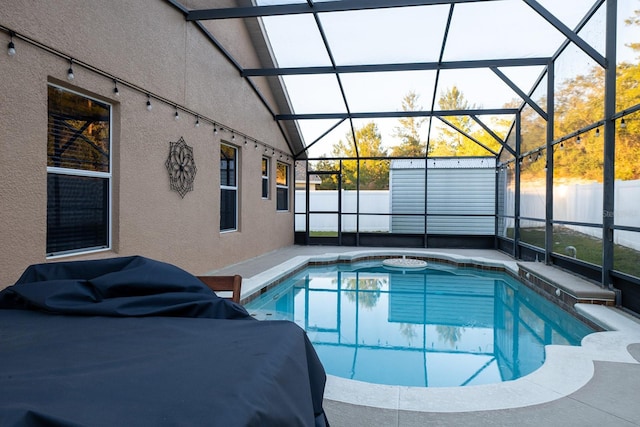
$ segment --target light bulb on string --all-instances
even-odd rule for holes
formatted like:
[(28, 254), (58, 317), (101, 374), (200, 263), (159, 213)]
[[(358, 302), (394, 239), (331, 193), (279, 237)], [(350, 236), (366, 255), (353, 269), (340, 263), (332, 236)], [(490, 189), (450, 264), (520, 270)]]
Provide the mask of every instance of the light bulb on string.
[(624, 118), (622, 118), (620, 122), (620, 127), (621, 129), (625, 129), (626, 127), (626, 123)]
[(14, 33), (12, 32), (10, 32), (10, 40), (8, 44), (7, 53), (10, 57), (12, 57), (16, 54), (15, 43), (14, 45), (13, 39)]
[(151, 102), (151, 98), (149, 94), (148, 93), (148, 98), (146, 104), (146, 109), (149, 111), (151, 111), (153, 107), (152, 106)]
[(70, 58), (69, 61), (69, 67), (67, 73), (67, 78), (69, 81), (73, 81), (75, 77), (74, 72), (72, 67), (73, 63), (73, 59)]
[(119, 94), (119, 90), (117, 86), (117, 80), (113, 78), (114, 86), (113, 90), (114, 96), (119, 97), (120, 93)]
[(199, 116), (196, 116), (195, 128), (196, 127), (197, 129), (200, 125)]

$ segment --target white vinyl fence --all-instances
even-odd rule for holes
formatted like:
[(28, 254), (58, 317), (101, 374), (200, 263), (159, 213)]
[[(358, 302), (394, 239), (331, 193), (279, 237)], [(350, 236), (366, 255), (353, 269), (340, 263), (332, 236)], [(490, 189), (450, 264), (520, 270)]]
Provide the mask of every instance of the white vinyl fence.
[[(608, 213), (603, 212), (603, 183), (575, 183), (554, 186), (554, 197), (553, 216), (554, 220), (601, 224), (603, 217)], [(616, 181), (614, 197), (615, 202), (614, 219), (616, 225), (636, 227), (640, 227), (640, 180), (632, 181)], [(521, 217), (545, 219), (546, 198), (544, 185), (534, 187), (521, 187)], [(640, 251), (640, 233), (625, 231), (615, 231), (613, 242)], [(600, 228), (571, 225), (566, 226), (571, 229), (590, 236), (601, 238), (603, 233)], [(505, 194), (505, 205), (509, 211), (505, 215), (513, 215), (514, 197), (513, 191), (509, 189)], [(544, 222), (521, 220), (521, 227), (544, 227)], [(509, 219), (505, 224), (506, 228), (513, 227), (513, 221)]]
[[(554, 219), (587, 223), (602, 224), (602, 202), (603, 188), (601, 183), (555, 185), (554, 190)], [(640, 180), (633, 181), (615, 181), (615, 225), (640, 227)], [(521, 216), (545, 219), (545, 188), (539, 187), (522, 187), (521, 204)], [(391, 214), (391, 206), (389, 190), (360, 191), (359, 212)], [(356, 231), (357, 193), (354, 191), (342, 190), (342, 231), (352, 232)], [(337, 191), (310, 191), (310, 202), (312, 210), (338, 211), (338, 202)], [(359, 231), (364, 232), (390, 232), (391, 215), (360, 215)], [(313, 215), (310, 220), (310, 231), (337, 231), (337, 215)], [(305, 190), (296, 190), (295, 195), (296, 210), (295, 225), (297, 231), (304, 231), (306, 218)], [(625, 231), (615, 231), (613, 242), (640, 251), (640, 233)], [(601, 238), (603, 233), (600, 228), (577, 226), (566, 226), (581, 233)], [(514, 194), (508, 189), (505, 193), (505, 206), (512, 210)], [(543, 226), (543, 222), (522, 220), (521, 224), (522, 228)], [(513, 227), (513, 222), (508, 218), (505, 223), (505, 227)], [(513, 215), (512, 211), (507, 211), (506, 215)]]
[[(390, 214), (390, 206), (389, 191), (385, 190), (360, 191), (360, 212)], [(357, 193), (356, 191), (342, 190), (342, 231), (351, 232), (356, 232)], [(310, 191), (310, 206), (312, 211), (338, 211), (338, 199), (337, 190)], [(390, 217), (386, 215), (360, 215), (360, 221), (359, 228), (361, 232), (390, 232)], [(318, 214), (310, 216), (310, 231), (337, 231), (337, 215), (327, 214)], [(296, 190), (295, 195), (296, 212), (301, 213), (306, 212), (305, 190)], [(305, 215), (296, 215), (295, 222), (295, 231), (305, 231)]]
[[(364, 190), (360, 192), (359, 205), (359, 223), (358, 225), (357, 192), (342, 190), (342, 231), (347, 232), (378, 232), (387, 233), (392, 232), (392, 224), (398, 215), (391, 215), (392, 210), (389, 190)], [(439, 217), (429, 221), (429, 232), (434, 233), (461, 234), (494, 234), (494, 217), (460, 217), (460, 208), (447, 211), (440, 211), (439, 214), (450, 214), (450, 217)], [(310, 210), (315, 213), (310, 214), (309, 230), (319, 232), (336, 232), (338, 225), (338, 197), (337, 190), (310, 191)], [(296, 190), (295, 197), (296, 208), (295, 223), (295, 231), (304, 231), (306, 219), (305, 212), (305, 190)], [(398, 233), (421, 233), (424, 229), (424, 219), (419, 218), (411, 222), (412, 227), (405, 227)], [(478, 214), (478, 212), (467, 212), (471, 214)]]

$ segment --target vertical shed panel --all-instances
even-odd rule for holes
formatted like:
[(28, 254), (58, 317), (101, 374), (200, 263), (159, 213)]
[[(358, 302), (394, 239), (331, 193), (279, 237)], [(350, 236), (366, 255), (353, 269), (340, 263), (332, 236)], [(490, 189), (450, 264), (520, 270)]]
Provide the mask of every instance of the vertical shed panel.
[[(427, 164), (426, 208), (427, 218), (427, 233), (432, 234), (475, 235), (493, 235), (495, 227), (495, 159), (441, 159)], [(391, 194), (391, 232), (396, 233), (424, 233), (424, 219), (421, 215), (425, 215), (425, 162), (414, 161), (409, 164), (401, 161), (392, 164), (390, 188)]]

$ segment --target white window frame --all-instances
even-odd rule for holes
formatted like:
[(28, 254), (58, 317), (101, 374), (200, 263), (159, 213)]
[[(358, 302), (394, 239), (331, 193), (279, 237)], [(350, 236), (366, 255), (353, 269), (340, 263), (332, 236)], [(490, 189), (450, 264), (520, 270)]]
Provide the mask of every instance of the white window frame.
[[(291, 172), (291, 168), (289, 164), (277, 161), (276, 164), (276, 170), (282, 164), (286, 169), (286, 184), (284, 185), (278, 183), (277, 176), (276, 172), (276, 208), (277, 212), (286, 212), (290, 211), (290, 199), (291, 195), (290, 190)], [(278, 189), (285, 189), (287, 192), (287, 198), (286, 196), (287, 205), (285, 209), (281, 209), (278, 205), (279, 198), (277, 194)]]
[[(270, 157), (262, 157), (261, 162), (261, 172), (262, 176), (261, 185), (261, 193), (262, 199), (266, 200), (270, 198)], [(265, 196), (264, 192), (265, 184), (266, 180), (266, 190), (267, 194)], [(266, 170), (264, 167), (264, 162), (266, 162)]]
[[(89, 177), (107, 179), (108, 185), (107, 206), (107, 242), (106, 247), (75, 249), (58, 253), (46, 254), (46, 259), (51, 259), (62, 258), (82, 254), (88, 254), (108, 251), (112, 249), (113, 220), (112, 212), (113, 208), (113, 197), (112, 193), (113, 185), (113, 177), (112, 173), (113, 167), (113, 105), (103, 100), (92, 97), (80, 92), (57, 85), (49, 82), (47, 86), (68, 92), (99, 103), (108, 106), (109, 110), (109, 163), (108, 172), (100, 172), (69, 168), (46, 166), (47, 176), (50, 174)], [(47, 108), (47, 117), (49, 112)]]
[[(220, 233), (228, 233), (238, 231), (239, 204), (239, 188), (238, 184), (239, 170), (239, 149), (235, 146), (230, 144), (222, 143), (221, 142), (220, 151), (224, 145), (234, 150), (235, 154), (234, 160), (235, 158), (234, 178), (235, 186), (223, 185), (222, 182), (222, 175), (220, 178), (220, 193), (221, 197), (219, 202), (222, 203), (222, 190), (228, 190), (235, 191), (235, 207), (234, 211), (235, 213), (234, 224), (234, 228), (224, 229), (220, 228)], [(221, 169), (219, 173), (222, 173)]]

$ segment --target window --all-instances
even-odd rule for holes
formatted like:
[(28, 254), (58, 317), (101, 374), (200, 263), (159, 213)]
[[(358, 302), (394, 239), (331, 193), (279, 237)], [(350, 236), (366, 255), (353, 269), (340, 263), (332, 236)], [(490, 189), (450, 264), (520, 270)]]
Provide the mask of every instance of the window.
[(47, 178), (47, 231), (46, 254), (50, 256), (110, 248), (111, 210), (110, 202), (111, 186), (111, 105), (53, 85), (49, 85), (48, 90)]
[(231, 146), (222, 144), (220, 151), (220, 181), (221, 185), (220, 216), (220, 231), (232, 231), (237, 230), (237, 205), (238, 201), (237, 170), (237, 149)]
[(264, 199), (268, 199), (269, 197), (269, 159), (263, 157), (262, 160), (262, 198)]
[(276, 181), (277, 193), (277, 211), (289, 211), (289, 165), (282, 163), (278, 162), (277, 165)]

